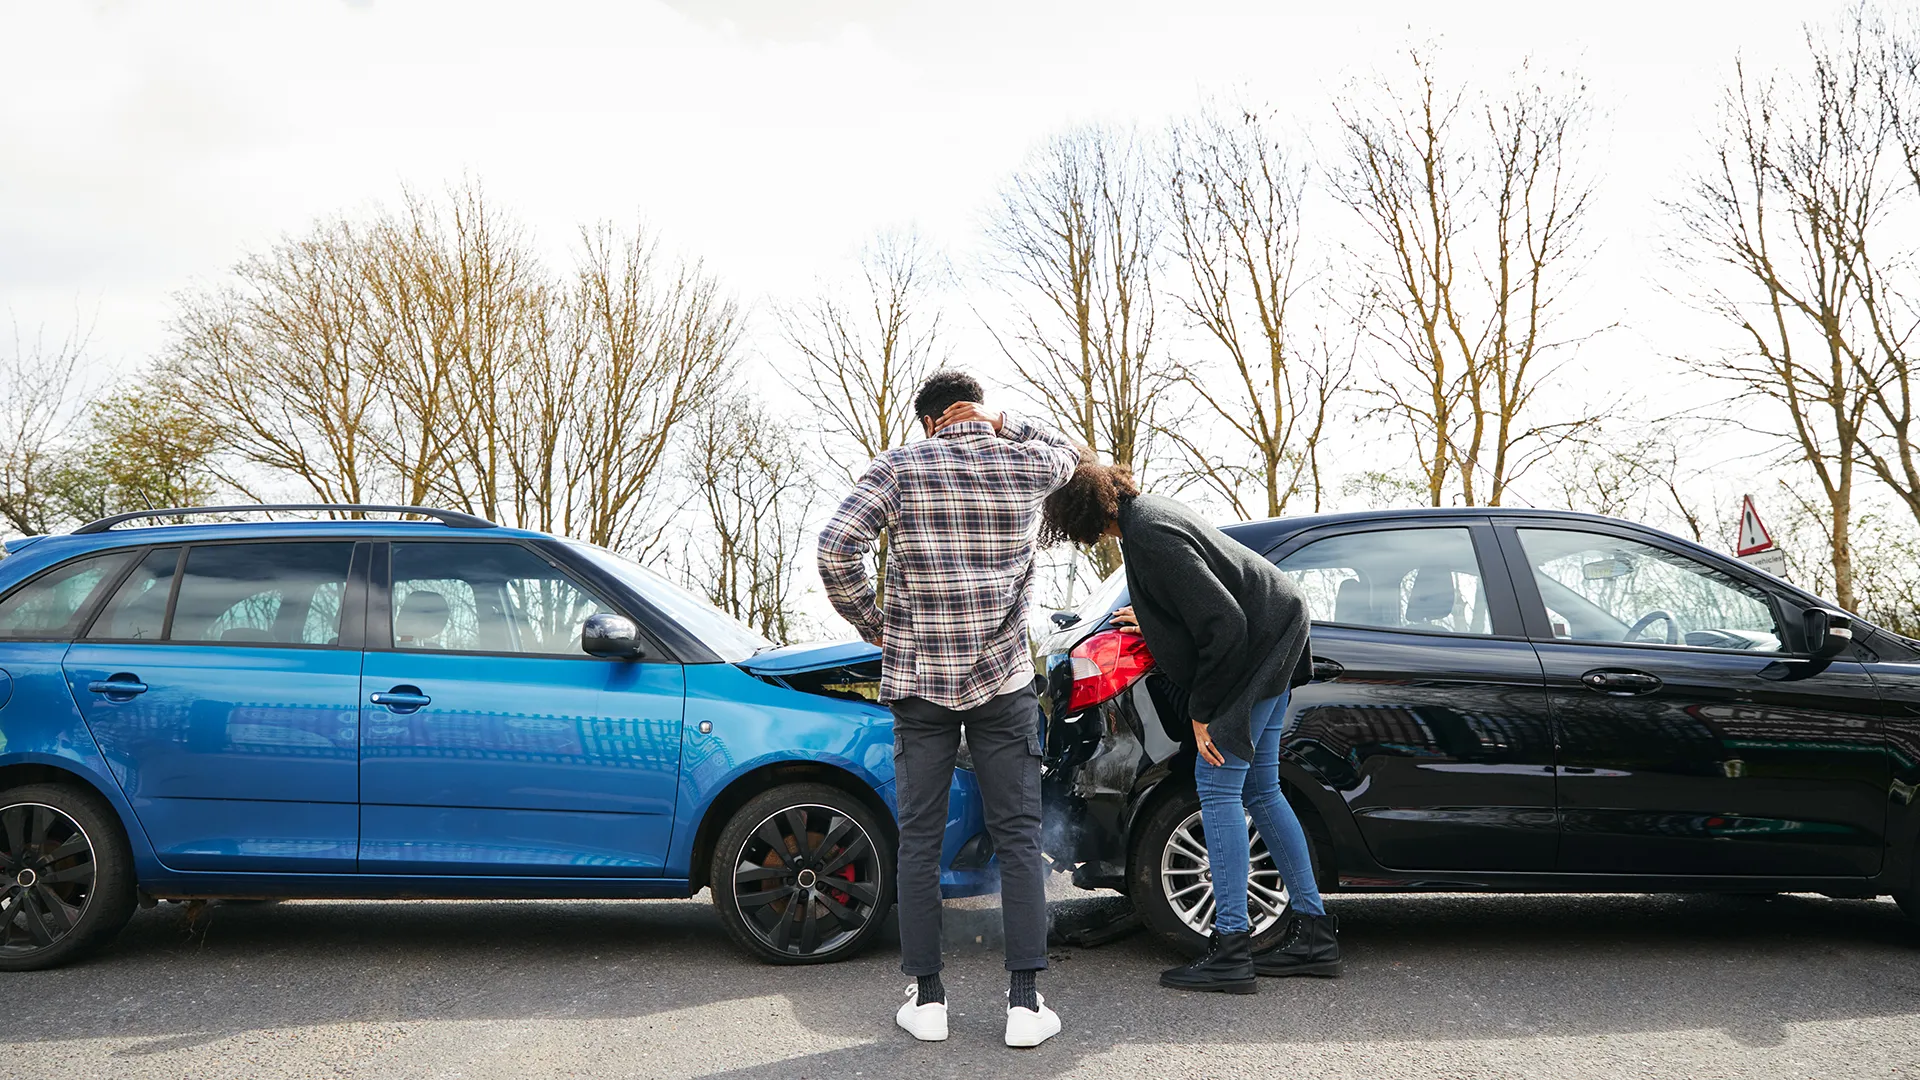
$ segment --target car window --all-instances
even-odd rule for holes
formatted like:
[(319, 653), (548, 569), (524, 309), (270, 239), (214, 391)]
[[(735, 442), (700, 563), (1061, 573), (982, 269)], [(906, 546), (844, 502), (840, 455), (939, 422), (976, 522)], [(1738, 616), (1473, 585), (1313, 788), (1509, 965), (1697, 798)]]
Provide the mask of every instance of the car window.
[(1579, 641), (1628, 642), (1763, 652), (1781, 651), (1781, 635), (1765, 592), (1695, 559), (1645, 543), (1577, 530), (1519, 529), (1518, 534), (1543, 602), (1550, 631), (1555, 638)]
[(569, 547), (615, 578), (725, 661), (738, 662), (772, 646), (772, 642), (737, 619), (645, 567), (601, 547), (569, 540)]
[(1448, 528), (1361, 530), (1320, 539), (1283, 558), (1277, 565), (1304, 590), (1315, 621), (1394, 629), (1467, 634), (1491, 634), (1485, 587), (1468, 528)]
[(340, 601), (348, 577), (354, 543), (329, 541), (207, 545), (190, 547), (167, 638), (172, 641), (307, 645), (337, 645), (340, 628)]
[(392, 546), (392, 599), (393, 639), (396, 648), (466, 652), (494, 652), (584, 656), (580, 640), (583, 623), (590, 615), (613, 610), (554, 566), (520, 545), (481, 543), (397, 543)]
[(69, 638), (75, 633), (92, 597), (124, 567), (131, 554), (126, 552), (113, 552), (77, 560), (40, 575), (0, 600), (0, 638), (22, 639)]
[(167, 608), (181, 548), (170, 547), (152, 550), (121, 584), (88, 631), (87, 638), (106, 640), (158, 640), (162, 639)]

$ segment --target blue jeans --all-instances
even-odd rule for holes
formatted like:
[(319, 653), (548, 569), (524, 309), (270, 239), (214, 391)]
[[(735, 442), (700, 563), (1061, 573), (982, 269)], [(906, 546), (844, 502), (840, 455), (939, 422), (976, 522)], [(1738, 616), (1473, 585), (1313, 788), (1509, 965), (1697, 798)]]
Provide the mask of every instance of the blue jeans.
[(1255, 703), (1252, 712), (1251, 740), (1257, 752), (1252, 766), (1222, 748), (1225, 765), (1216, 766), (1196, 757), (1196, 779), (1215, 898), (1214, 930), (1222, 935), (1250, 930), (1248, 911), (1249, 839), (1244, 820), (1249, 813), (1274, 860), (1289, 895), (1292, 910), (1313, 916), (1325, 913), (1313, 874), (1306, 839), (1298, 818), (1280, 792), (1278, 768), (1280, 737), (1289, 694)]

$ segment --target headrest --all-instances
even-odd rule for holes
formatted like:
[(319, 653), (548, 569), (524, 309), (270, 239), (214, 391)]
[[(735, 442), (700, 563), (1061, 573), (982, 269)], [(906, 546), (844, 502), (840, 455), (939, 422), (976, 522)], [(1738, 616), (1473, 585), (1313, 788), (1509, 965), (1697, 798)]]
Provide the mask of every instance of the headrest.
[(448, 604), (443, 595), (437, 592), (425, 590), (414, 590), (408, 594), (395, 618), (394, 633), (397, 642), (416, 643), (437, 637), (446, 627), (449, 617)]
[(1355, 577), (1343, 580), (1339, 585), (1336, 593), (1333, 617), (1334, 622), (1364, 625), (1375, 623), (1371, 605), (1368, 586), (1362, 579)]
[(1442, 565), (1425, 565), (1416, 571), (1411, 591), (1406, 603), (1406, 620), (1410, 622), (1444, 619), (1452, 615), (1457, 597), (1452, 568)]

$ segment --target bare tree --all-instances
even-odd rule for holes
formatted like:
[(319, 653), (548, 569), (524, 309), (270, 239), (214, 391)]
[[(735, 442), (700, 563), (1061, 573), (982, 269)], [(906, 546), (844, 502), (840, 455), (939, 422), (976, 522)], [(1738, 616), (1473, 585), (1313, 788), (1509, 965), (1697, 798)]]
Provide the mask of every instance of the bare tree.
[[(1085, 126), (1047, 141), (1004, 187), (988, 233), (998, 278), (1012, 306), (1013, 327), (994, 335), (1026, 384), (1057, 424), (1093, 450), (1139, 472), (1145, 464), (1161, 393), (1174, 379), (1174, 371), (1155, 350), (1155, 277), (1159, 246), (1155, 182), (1138, 137), (1104, 128)], [(1103, 575), (1119, 565), (1118, 547), (1109, 541), (1095, 547), (1092, 558)]]
[(248, 256), (235, 267), (231, 283), (180, 298), (172, 345), (163, 363), (199, 415), (215, 425), (238, 468), (225, 468), (224, 479), (243, 492), (255, 493), (262, 476), (296, 481), (321, 502), (374, 502), (382, 456), (377, 370), (367, 357), (383, 347), (368, 319), (362, 290), (372, 244), (363, 229), (343, 218), (320, 222), (306, 237), (284, 240), (264, 254)]
[[(1782, 444), (1788, 459), (1804, 464), (1819, 484), (1835, 599), (1846, 608), (1855, 606), (1852, 529), (1857, 497), (1857, 466), (1870, 452), (1866, 421), (1877, 401), (1893, 432), (1903, 427), (1899, 363), (1878, 345), (1882, 316), (1890, 313), (1873, 246), (1891, 194), (1884, 165), (1892, 122), (1882, 91), (1885, 72), (1865, 9), (1857, 8), (1836, 39), (1809, 32), (1807, 77), (1752, 82), (1741, 64), (1725, 97), (1710, 163), (1691, 178), (1687, 196), (1675, 206), (1685, 233), (1676, 255), (1693, 271), (1699, 304), (1738, 330), (1737, 342), (1720, 354), (1691, 360), (1700, 371), (1733, 387), (1737, 400), (1763, 406), (1743, 412), (1745, 424)], [(1893, 457), (1884, 457), (1888, 480), (1899, 488)]]
[[(1317, 272), (1303, 263), (1301, 217), (1306, 171), (1270, 129), (1270, 118), (1243, 106), (1226, 112), (1215, 107), (1174, 127), (1169, 144), (1170, 219), (1188, 282), (1177, 301), (1194, 325), (1221, 350), (1218, 362), (1181, 365), (1176, 376), (1214, 422), (1231, 434), (1224, 452), (1185, 421), (1160, 424), (1160, 433), (1184, 453), (1188, 475), (1223, 497), (1239, 517), (1280, 516), (1304, 486), (1317, 510), (1322, 507), (1321, 448), (1333, 407), (1353, 367), (1356, 336), (1346, 335), (1345, 348), (1337, 344), (1331, 303), (1301, 310), (1314, 297), (1301, 295)], [(1249, 486), (1263, 498), (1248, 502)]]
[(150, 372), (146, 377), (104, 393), (86, 409), (86, 426), (69, 441), (58, 465), (50, 473), (46, 489), (61, 518), (77, 521), (93, 520), (124, 511), (205, 505), (216, 500), (221, 485), (212, 464), (221, 442), (218, 430), (191, 409), (164, 373)]
[(1703, 544), (1715, 540), (1713, 519), (1691, 492), (1707, 469), (1699, 463), (1710, 440), (1675, 417), (1649, 422), (1610, 421), (1590, 427), (1578, 438), (1563, 442), (1544, 471), (1551, 502), (1559, 508), (1651, 522), (1672, 522), (1676, 530)]
[(686, 458), (687, 478), (705, 512), (702, 542), (689, 546), (685, 560), (693, 583), (711, 602), (775, 641), (790, 641), (798, 624), (796, 570), (806, 542), (806, 516), (814, 489), (806, 453), (784, 423), (772, 416), (761, 402), (742, 393), (720, 399), (700, 412), (692, 421)]
[(1853, 25), (1846, 45), (1852, 57), (1848, 79), (1848, 93), (1866, 80), (1874, 84), (1882, 127), (1874, 127), (1889, 143), (1873, 152), (1885, 164), (1887, 189), (1878, 195), (1878, 214), (1861, 222), (1849, 268), (1857, 279), (1860, 312), (1871, 338), (1851, 351), (1856, 376), (1872, 400), (1858, 447), (1866, 464), (1902, 503), (1915, 522), (1920, 524), (1920, 450), (1916, 450), (1916, 382), (1920, 380), (1920, 279), (1910, 238), (1920, 226), (1920, 18), (1909, 13), (1905, 21), (1891, 26), (1864, 5), (1852, 11)]
[[(827, 455), (850, 484), (864, 463), (906, 443), (919, 428), (912, 403), (917, 387), (948, 358), (935, 291), (945, 271), (937, 254), (917, 233), (885, 233), (864, 249), (859, 257), (860, 281), (850, 297), (827, 285), (812, 299), (780, 312), (782, 334), (799, 362), (782, 368), (784, 380), (809, 405), (826, 445)], [(873, 552), (874, 582), (885, 582), (886, 536), (881, 534)]]
[(78, 377), (78, 366), (84, 353), (85, 335), (77, 332), (51, 348), (41, 336), (27, 342), (15, 326), (11, 351), (0, 357), (0, 523), (27, 535), (51, 532), (62, 516), (49, 488), (57, 473), (69, 429), (84, 404), (84, 392)]
[(1561, 371), (1581, 338), (1560, 336), (1561, 308), (1591, 249), (1583, 235), (1594, 183), (1579, 161), (1577, 141), (1591, 121), (1584, 88), (1571, 77), (1555, 87), (1524, 65), (1508, 89), (1492, 96), (1443, 86), (1431, 56), (1411, 52), (1413, 83), (1406, 90), (1385, 78), (1336, 106), (1345, 139), (1345, 160), (1332, 176), (1333, 191), (1363, 221), (1369, 241), (1353, 253), (1365, 276), (1364, 296), (1373, 308), (1372, 335), (1393, 359), (1382, 367), (1379, 412), (1396, 420), (1414, 446), (1429, 500), (1436, 507), (1455, 497), (1468, 504), (1499, 505), (1514, 482), (1598, 418), (1598, 409), (1545, 420), (1535, 394)]
[(470, 185), (437, 204), (410, 195), (401, 214), (379, 214), (365, 225), (337, 219), (237, 266), (232, 285), (186, 298), (169, 370), (196, 412), (215, 426), (236, 462), (225, 474), (244, 490), (294, 478), (324, 501), (430, 501), (644, 555), (657, 546), (672, 509), (668, 458), (678, 430), (726, 385), (740, 347), (739, 307), (698, 263), (662, 259), (644, 231), (586, 228), (570, 276), (556, 279), (533, 256), (531, 240)]

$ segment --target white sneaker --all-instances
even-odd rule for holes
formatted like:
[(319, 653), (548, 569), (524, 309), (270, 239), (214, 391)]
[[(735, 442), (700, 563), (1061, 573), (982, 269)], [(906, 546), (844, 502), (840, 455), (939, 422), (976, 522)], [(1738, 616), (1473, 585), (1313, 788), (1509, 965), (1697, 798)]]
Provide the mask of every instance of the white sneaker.
[(945, 1002), (919, 1004), (917, 999), (918, 987), (917, 982), (908, 986), (906, 990), (906, 1000), (896, 1014), (896, 1023), (919, 1041), (945, 1041), (948, 1037), (948, 1008)]
[(1057, 1014), (1045, 1006), (1044, 996), (1036, 995), (1038, 1010), (1010, 1007), (1007, 1011), (1007, 1022), (1005, 1042), (1008, 1047), (1028, 1048), (1037, 1046), (1061, 1031), (1061, 1021)]

